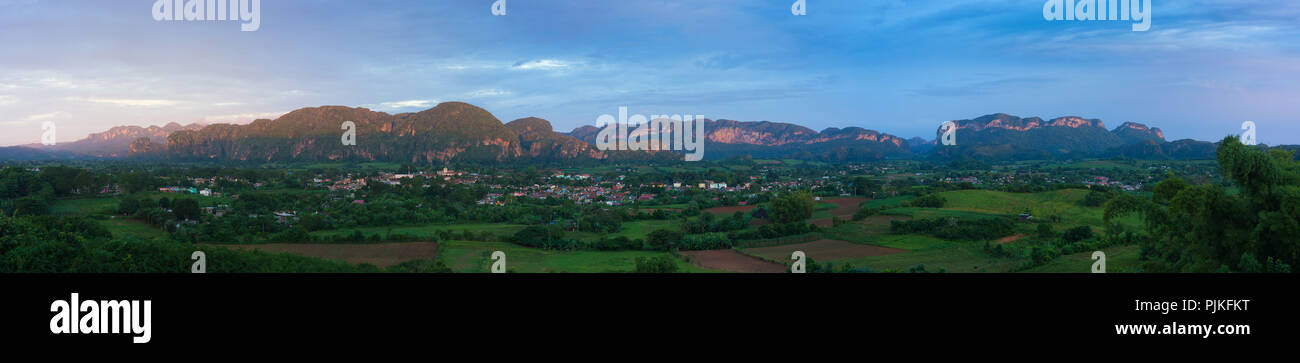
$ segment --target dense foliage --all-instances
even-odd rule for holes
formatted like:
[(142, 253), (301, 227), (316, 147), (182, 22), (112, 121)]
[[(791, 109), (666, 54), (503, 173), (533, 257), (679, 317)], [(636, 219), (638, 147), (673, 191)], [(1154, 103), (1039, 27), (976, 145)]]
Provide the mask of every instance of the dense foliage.
[(1192, 184), (1175, 177), (1164, 180), (1156, 186), (1153, 199), (1127, 195), (1115, 198), (1106, 204), (1105, 217), (1108, 221), (1125, 214), (1140, 214), (1143, 218), (1146, 229), (1143, 239), (1143, 258), (1148, 271), (1210, 272), (1227, 270), (1284, 272), (1300, 261), (1300, 166), (1290, 152), (1275, 149), (1267, 152), (1244, 145), (1236, 137), (1228, 137), (1221, 142), (1217, 152), (1219, 167), (1226, 180), (1231, 181), (1231, 189), (1215, 184)]

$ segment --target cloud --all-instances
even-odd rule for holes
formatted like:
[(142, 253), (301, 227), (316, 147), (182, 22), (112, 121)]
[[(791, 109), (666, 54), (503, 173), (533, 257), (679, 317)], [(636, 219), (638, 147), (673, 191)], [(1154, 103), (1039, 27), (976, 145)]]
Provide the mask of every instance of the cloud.
[(29, 115), (19, 120), (15, 120), (3, 122), (0, 122), (0, 125), (13, 126), (27, 125), (31, 123), (51, 120), (64, 117), (68, 113), (61, 111), (54, 112)]
[(1025, 76), (1021, 77), (1015, 77), (995, 79), (955, 84), (929, 85), (911, 91), (913, 95), (936, 97), (964, 97), (986, 95), (1002, 94), (1019, 89), (1026, 89), (1056, 82), (1055, 78), (1032, 76)]
[(207, 116), (200, 119), (197, 121), (204, 123), (225, 123), (238, 124), (247, 123), (259, 119), (275, 119), (285, 114), (287, 112), (268, 112), (266, 113), (253, 113), (237, 114), (213, 116)]
[(173, 106), (181, 103), (181, 101), (157, 99), (119, 99), (97, 98), (87, 98), (85, 101), (96, 103), (110, 104), (112, 105), (130, 107), (160, 107)]
[(17, 102), (17, 98), (7, 95), (0, 95), (0, 106), (4, 106), (16, 103)]
[(58, 118), (66, 114), (65, 112), (59, 111), (54, 112), (41, 114), (36, 114), (25, 117), (23, 121), (29, 122), (36, 121), (42, 121), (51, 119)]
[(538, 60), (519, 61), (512, 65), (512, 69), (525, 70), (556, 70), (565, 69), (571, 67), (571, 64), (563, 61), (548, 59), (544, 59)]
[(411, 109), (415, 108), (424, 109), (430, 108), (439, 103), (439, 100), (406, 100), (404, 101), (399, 101), (385, 102), (377, 104), (371, 104), (363, 105), (363, 107), (385, 110), (396, 110)]
[(513, 94), (513, 92), (507, 90), (491, 89), (483, 89), (470, 92), (465, 95), (466, 98), (476, 98), (491, 97), (508, 96)]

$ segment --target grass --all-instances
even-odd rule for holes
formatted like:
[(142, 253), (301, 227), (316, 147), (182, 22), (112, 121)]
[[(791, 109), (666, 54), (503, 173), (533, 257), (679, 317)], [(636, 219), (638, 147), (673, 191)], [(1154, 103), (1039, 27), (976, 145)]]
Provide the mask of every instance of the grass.
[(350, 235), (355, 230), (360, 231), (367, 236), (378, 234), (385, 235), (392, 233), (409, 236), (435, 238), (439, 230), (446, 230), (458, 234), (462, 231), (470, 231), (475, 233), (490, 232), (498, 236), (505, 237), (511, 236), (526, 227), (522, 225), (497, 223), (473, 223), (471, 224), (435, 224), (403, 226), (360, 227), (317, 231), (310, 233), (314, 236)]
[[(1037, 193), (1015, 193), (984, 190), (961, 190), (939, 193), (948, 201), (943, 209), (921, 208), (897, 208), (886, 210), (881, 214), (906, 215), (916, 218), (958, 217), (983, 218), (1005, 215), (1016, 215), (1027, 212), (1039, 221), (1050, 221), (1054, 217), (1058, 219), (1056, 228), (1060, 230), (1081, 225), (1100, 227), (1104, 225), (1102, 218), (1104, 209), (1100, 207), (1084, 207), (1080, 203), (1090, 191), (1079, 189), (1066, 189)], [(1135, 216), (1125, 216), (1118, 221), (1128, 229), (1141, 228), (1141, 221)]]
[(915, 196), (899, 196), (881, 199), (874, 199), (866, 202), (866, 205), (871, 208), (878, 209), (885, 207), (897, 207), (916, 198)]
[(676, 220), (642, 220), (623, 223), (620, 230), (615, 233), (568, 232), (565, 236), (579, 241), (590, 242), (594, 242), (605, 236), (612, 237), (622, 236), (631, 239), (646, 239), (651, 232), (659, 229), (678, 230), (679, 228)]
[[(1061, 256), (1046, 264), (1023, 271), (1034, 273), (1091, 273), (1091, 267), (1095, 261), (1091, 257), (1093, 252), (1084, 252)], [(1141, 263), (1139, 259), (1141, 247), (1135, 246), (1119, 246), (1102, 249), (1106, 256), (1107, 272), (1140, 272)]]
[(133, 236), (149, 239), (160, 237), (166, 237), (166, 233), (160, 229), (139, 221), (118, 218), (103, 220), (99, 221), (114, 237)]
[[(456, 272), (488, 273), (492, 261), (489, 257), (493, 251), (503, 251), (506, 255), (507, 271), (526, 273), (590, 273), (613, 272), (635, 272), (635, 258), (643, 257), (672, 256), (665, 252), (643, 251), (616, 251), (612, 252), (594, 251), (576, 251), (568, 252), (537, 249), (519, 246), (508, 243), (496, 242), (447, 241), (439, 244), (439, 257)], [(710, 272), (676, 258), (679, 272)]]
[(56, 201), (50, 208), (51, 213), (57, 215), (75, 214), (88, 215), (96, 215), (94, 214), (107, 215), (112, 214), (117, 209), (119, 202), (117, 198), (109, 197), (104, 198), (61, 199)]
[(891, 244), (898, 246), (916, 247), (921, 249), (890, 255), (835, 261), (839, 264), (847, 263), (857, 267), (867, 267), (875, 271), (896, 270), (905, 270), (914, 266), (923, 264), (928, 272), (936, 272), (943, 267), (949, 273), (966, 272), (1009, 272), (1021, 264), (1021, 260), (999, 257), (994, 257), (984, 252), (982, 243), (929, 241), (915, 239), (916, 236), (903, 236), (913, 238), (903, 238)]
[(991, 213), (971, 210), (923, 208), (906, 207), (904, 208), (894, 208), (882, 211), (880, 214), (884, 215), (903, 216), (908, 216), (917, 219), (946, 218), (951, 217), (961, 219), (985, 219), (1006, 216), (1002, 214)]

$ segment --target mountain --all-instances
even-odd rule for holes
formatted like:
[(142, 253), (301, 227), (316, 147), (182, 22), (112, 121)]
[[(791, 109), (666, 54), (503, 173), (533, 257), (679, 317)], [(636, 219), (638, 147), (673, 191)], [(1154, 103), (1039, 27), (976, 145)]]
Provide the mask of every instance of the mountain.
[[(763, 121), (739, 121), (723, 119), (713, 120), (706, 119), (704, 123), (705, 135), (705, 158), (712, 160), (725, 159), (733, 156), (748, 155), (757, 158), (797, 158), (827, 161), (866, 161), (908, 155), (907, 141), (895, 136), (857, 127), (839, 128), (829, 128), (819, 132), (797, 124)], [(595, 144), (600, 129), (593, 126), (582, 126), (566, 134), (590, 144)]]
[[(425, 111), (392, 115), (363, 108), (332, 106), (298, 109), (275, 120), (259, 119), (247, 125), (214, 125), (195, 131), (180, 131), (169, 136), (166, 144), (167, 156), (176, 159), (201, 159), (255, 161), (310, 161), (333, 160), (368, 161), (393, 161), (423, 163), (445, 162), (453, 160), (472, 161), (503, 161), (521, 156), (519, 137), (486, 110), (461, 102), (446, 102)], [(355, 145), (343, 145), (344, 123), (350, 121), (355, 125)]]
[[(976, 146), (1011, 145), (1013, 149), (1045, 151), (1051, 153), (1063, 154), (1078, 151), (1094, 153), (1123, 145), (1123, 139), (1106, 129), (1102, 121), (1071, 116), (1057, 118), (1047, 121), (1037, 117), (1024, 118), (1000, 113), (980, 117), (975, 119), (952, 121), (957, 124), (956, 141), (957, 145)], [(944, 131), (941, 126), (936, 132), (936, 140), (942, 137)]]
[(598, 159), (604, 157), (603, 153), (590, 144), (571, 136), (554, 132), (551, 123), (546, 120), (534, 117), (530, 117), (512, 121), (504, 125), (519, 136), (521, 150), (524, 156), (535, 159), (565, 159), (588, 158)]
[(910, 152), (917, 155), (927, 154), (935, 148), (938, 142), (934, 140), (929, 140), (919, 137), (914, 137), (907, 140)]
[(1131, 144), (1149, 140), (1158, 143), (1162, 143), (1166, 142), (1162, 130), (1158, 128), (1150, 128), (1143, 124), (1132, 122), (1126, 122), (1110, 132), (1118, 136), (1124, 144)]
[(205, 125), (197, 123), (183, 126), (177, 123), (173, 122), (160, 127), (156, 126), (143, 127), (137, 126), (118, 126), (101, 133), (92, 133), (83, 139), (68, 143), (58, 144), (54, 146), (30, 145), (28, 147), (100, 157), (122, 157), (130, 155), (130, 145), (138, 139), (144, 138), (154, 143), (165, 143), (167, 137), (177, 131), (202, 129)]
[[(1025, 118), (999, 113), (968, 120), (957, 120), (956, 146), (938, 146), (933, 157), (946, 158), (1011, 159), (1049, 159), (1059, 157), (1109, 157), (1118, 156), (1141, 159), (1214, 159), (1215, 144), (1192, 140), (1183, 140), (1167, 142), (1161, 129), (1134, 122), (1126, 122), (1112, 130), (1107, 130), (1101, 120), (1069, 116), (1046, 120), (1036, 117)], [(944, 130), (941, 126), (936, 132), (936, 140), (942, 138)]]
[[(382, 161), (436, 164), (451, 162), (508, 162), (681, 160), (680, 152), (602, 151), (594, 146), (601, 129), (586, 125), (565, 133), (556, 132), (549, 121), (531, 116), (504, 123), (482, 108), (459, 102), (448, 102), (420, 112), (392, 114), (362, 108), (327, 106), (298, 109), (274, 120), (260, 119), (246, 125), (216, 124), (207, 126), (170, 124), (160, 127), (116, 127), (70, 144), (48, 147), (0, 148), (0, 158), (17, 159), (75, 158), (82, 154), (103, 157), (144, 157), (177, 160), (210, 160), (264, 162), (321, 161)], [(1049, 120), (998, 113), (957, 122), (957, 145), (949, 146), (919, 138), (906, 139), (861, 127), (827, 128), (818, 132), (798, 124), (766, 121), (704, 120), (705, 159), (717, 160), (746, 155), (755, 158), (813, 160), (831, 162), (858, 162), (923, 155), (939, 159), (970, 158), (993, 160), (1095, 157), (1125, 157), (1139, 159), (1213, 159), (1216, 144), (1192, 140), (1165, 141), (1162, 130), (1130, 121), (1108, 131), (1101, 120), (1069, 116)], [(354, 134), (355, 145), (344, 145), (348, 133)], [(942, 137), (942, 128), (936, 131), (936, 140)]]

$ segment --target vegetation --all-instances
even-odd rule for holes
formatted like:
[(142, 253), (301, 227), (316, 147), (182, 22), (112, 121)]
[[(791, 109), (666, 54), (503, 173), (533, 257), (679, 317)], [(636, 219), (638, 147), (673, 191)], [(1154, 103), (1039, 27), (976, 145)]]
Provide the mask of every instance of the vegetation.
[(1248, 272), (1288, 272), (1300, 259), (1300, 167), (1290, 152), (1275, 150), (1266, 152), (1243, 145), (1234, 137), (1228, 137), (1221, 142), (1217, 153), (1220, 170), (1237, 194), (1217, 184), (1192, 184), (1174, 176), (1159, 183), (1152, 198), (1127, 195), (1118, 197), (1107, 203), (1105, 213), (1107, 222), (1124, 214), (1140, 214), (1143, 218), (1146, 231), (1139, 237), (1143, 247), (1141, 255), (1146, 271), (1179, 272), (1208, 272), (1228, 270)]

